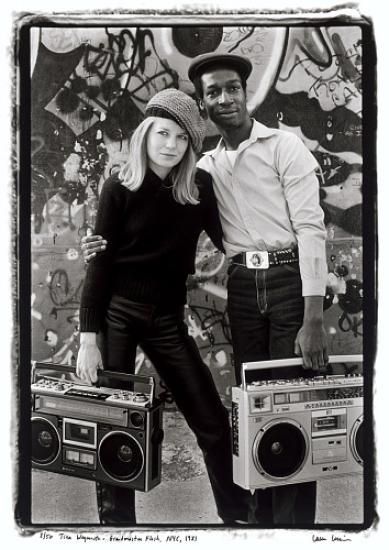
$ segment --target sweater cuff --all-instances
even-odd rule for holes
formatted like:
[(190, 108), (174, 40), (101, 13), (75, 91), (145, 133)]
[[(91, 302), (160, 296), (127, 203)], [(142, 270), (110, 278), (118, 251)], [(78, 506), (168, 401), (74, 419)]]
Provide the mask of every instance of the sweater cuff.
[(80, 328), (80, 332), (99, 332), (100, 324), (100, 318), (99, 311), (94, 308), (89, 308), (81, 307), (79, 311)]

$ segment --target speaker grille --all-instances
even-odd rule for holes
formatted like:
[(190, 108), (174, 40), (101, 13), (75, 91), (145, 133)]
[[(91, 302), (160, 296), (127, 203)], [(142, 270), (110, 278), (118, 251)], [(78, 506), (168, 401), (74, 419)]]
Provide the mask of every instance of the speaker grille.
[(130, 413), (130, 426), (137, 429), (145, 429), (145, 416), (143, 413), (136, 411)]
[(132, 435), (125, 432), (118, 431), (114, 431), (109, 433), (101, 440), (98, 453), (101, 465), (106, 474), (116, 481), (128, 482), (133, 480), (141, 474), (144, 466), (144, 455), (141, 447), (137, 440)]
[(354, 457), (359, 463), (363, 464), (364, 458), (364, 448), (363, 425), (363, 417), (358, 418), (353, 427), (351, 435), (351, 449)]
[(307, 440), (300, 425), (292, 421), (275, 421), (262, 428), (258, 434), (254, 444), (254, 462), (258, 470), (264, 475), (271, 478), (280, 479), (287, 478), (297, 473), (302, 467), (306, 459), (308, 451), (308, 447)]
[(31, 435), (31, 444), (32, 462), (41, 465), (48, 465), (55, 461), (58, 455), (60, 448), (60, 439), (59, 434), (52, 422), (44, 418), (36, 417), (32, 418)]

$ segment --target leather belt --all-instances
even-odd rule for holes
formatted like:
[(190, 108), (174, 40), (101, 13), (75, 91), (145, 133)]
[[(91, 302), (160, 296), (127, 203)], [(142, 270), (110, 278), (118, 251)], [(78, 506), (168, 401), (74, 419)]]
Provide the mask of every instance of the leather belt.
[(251, 251), (239, 253), (231, 258), (232, 263), (244, 266), (250, 269), (266, 269), (273, 266), (291, 263), (298, 261), (298, 248), (287, 248), (289, 249), (284, 249), (272, 251)]

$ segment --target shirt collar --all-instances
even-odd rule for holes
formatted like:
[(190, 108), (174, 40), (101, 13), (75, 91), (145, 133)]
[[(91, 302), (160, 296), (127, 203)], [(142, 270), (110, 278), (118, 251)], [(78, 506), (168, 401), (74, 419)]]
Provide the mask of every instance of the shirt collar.
[[(259, 139), (263, 139), (271, 136), (276, 133), (276, 129), (272, 128), (269, 128), (256, 120), (252, 118), (253, 122), (252, 130), (249, 137), (246, 141), (252, 143)], [(203, 154), (215, 157), (222, 151), (226, 148), (222, 137), (215, 148), (209, 151), (204, 152)]]

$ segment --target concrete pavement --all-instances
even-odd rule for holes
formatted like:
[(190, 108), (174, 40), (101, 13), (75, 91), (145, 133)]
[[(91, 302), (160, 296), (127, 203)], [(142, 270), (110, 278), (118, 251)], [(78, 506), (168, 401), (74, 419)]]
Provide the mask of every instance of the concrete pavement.
[[(201, 453), (198, 448), (194, 437), (180, 413), (173, 411), (164, 411), (164, 431), (162, 477), (161, 484), (147, 493), (136, 492), (138, 525), (168, 524), (172, 525), (220, 524), (217, 514)], [(43, 525), (47, 527), (56, 525), (98, 524), (94, 484), (90, 481), (42, 471), (33, 471), (32, 482), (32, 521), (35, 526)], [(317, 523), (344, 524), (353, 523), (358, 524), (363, 522), (363, 483), (362, 476), (340, 476), (318, 483)]]

